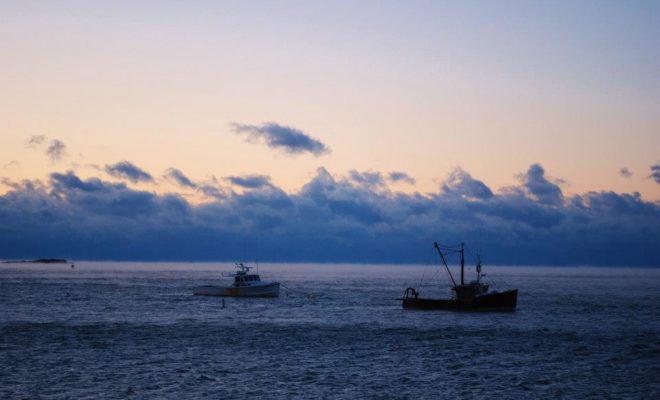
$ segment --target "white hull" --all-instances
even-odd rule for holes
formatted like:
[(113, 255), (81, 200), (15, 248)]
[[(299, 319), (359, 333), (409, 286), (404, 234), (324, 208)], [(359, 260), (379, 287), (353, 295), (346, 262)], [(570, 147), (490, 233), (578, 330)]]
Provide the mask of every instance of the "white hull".
[(276, 282), (266, 284), (249, 286), (242, 286), (238, 287), (232, 286), (211, 286), (213, 285), (195, 287), (193, 290), (193, 295), (208, 296), (235, 297), (278, 297), (280, 284)]

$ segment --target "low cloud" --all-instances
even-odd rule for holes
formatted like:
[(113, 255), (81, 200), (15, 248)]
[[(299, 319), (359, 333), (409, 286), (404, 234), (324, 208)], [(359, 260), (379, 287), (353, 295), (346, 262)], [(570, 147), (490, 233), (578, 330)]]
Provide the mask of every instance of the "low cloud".
[(412, 177), (407, 174), (408, 173), (398, 171), (394, 171), (389, 173), (388, 177), (391, 182), (402, 182), (413, 185), (416, 183), (416, 180)]
[(186, 176), (179, 170), (175, 168), (169, 168), (165, 173), (165, 177), (173, 181), (181, 187), (194, 189), (199, 186), (191, 180)]
[(25, 145), (28, 147), (32, 148), (37, 147), (42, 144), (43, 144), (46, 139), (46, 135), (33, 135), (25, 141)]
[(53, 139), (46, 150), (46, 153), (52, 162), (55, 162), (61, 160), (65, 154), (66, 145), (61, 141), (57, 139)]
[(356, 170), (349, 171), (349, 176), (352, 181), (360, 185), (369, 187), (373, 188), (378, 187), (382, 187), (385, 182), (383, 176), (380, 172), (369, 171), (359, 172)]
[(232, 184), (243, 188), (250, 189), (255, 189), (271, 185), (270, 184), (270, 177), (263, 175), (247, 175), (243, 176), (229, 176), (224, 178)]
[(626, 167), (624, 167), (619, 170), (619, 175), (625, 178), (629, 178), (633, 176), (632, 172)]
[(524, 185), (526, 192), (536, 199), (539, 203), (549, 205), (559, 205), (563, 203), (563, 195), (561, 189), (558, 185), (547, 180), (544, 168), (539, 164), (532, 164), (526, 173), (519, 176)]
[[(66, 154), (66, 146), (61, 140), (57, 139), (51, 140), (46, 149), (46, 154), (52, 162), (56, 162), (61, 160)], [(25, 146), (29, 148), (35, 148), (39, 147), (47, 141), (47, 137), (44, 135), (34, 135), (25, 140)]]
[(648, 176), (653, 179), (654, 179), (656, 183), (660, 184), (660, 164), (656, 164), (652, 166), (651, 167), (651, 174)]
[(213, 182), (200, 183), (199, 191), (208, 195), (209, 202), (192, 205), (180, 196), (136, 190), (123, 183), (111, 183), (98, 178), (82, 179), (72, 171), (52, 173), (46, 184), (37, 181), (5, 182), (12, 189), (0, 197), (0, 253), (6, 258), (25, 258), (48, 254), (84, 259), (157, 260), (230, 260), (250, 257), (255, 237), (260, 237), (260, 253), (270, 261), (378, 262), (426, 262), (425, 251), (434, 242), (473, 242), (479, 237), (485, 264), (560, 265), (623, 265), (660, 266), (657, 244), (660, 240), (660, 204), (643, 200), (638, 193), (591, 192), (566, 197), (559, 187), (549, 182), (541, 165), (534, 164), (521, 177), (520, 184), (497, 193), (462, 169), (453, 170), (435, 194), (395, 193), (357, 182), (350, 177), (334, 178), (324, 167), (296, 193), (286, 193), (262, 175), (234, 177), (234, 185), (247, 184), (250, 189), (239, 193), (223, 189)]
[(247, 136), (247, 141), (251, 143), (258, 143), (262, 142), (271, 148), (284, 151), (290, 154), (310, 153), (317, 156), (327, 153), (331, 150), (325, 144), (302, 131), (291, 127), (280, 125), (276, 123), (265, 123), (259, 126), (234, 123), (231, 127), (236, 134)]
[(228, 196), (226, 192), (221, 188), (217, 186), (209, 184), (202, 184), (198, 186), (198, 191), (201, 192), (204, 196), (218, 200), (226, 199)]
[(105, 170), (107, 174), (116, 178), (123, 179), (127, 180), (134, 183), (143, 182), (152, 182), (153, 178), (150, 174), (131, 163), (127, 161), (123, 161), (115, 164), (110, 165), (106, 165)]
[(469, 173), (460, 168), (455, 168), (448, 176), (446, 180), (442, 185), (442, 192), (447, 195), (456, 195), (468, 199), (479, 199), (484, 200), (493, 197), (493, 192), (482, 182), (473, 178)]

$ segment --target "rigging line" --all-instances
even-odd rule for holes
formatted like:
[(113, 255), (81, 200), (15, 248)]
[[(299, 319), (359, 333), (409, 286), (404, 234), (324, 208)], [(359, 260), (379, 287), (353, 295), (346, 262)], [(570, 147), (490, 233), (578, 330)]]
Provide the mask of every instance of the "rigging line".
[(456, 287), (457, 286), (449, 268), (444, 255), (441, 249), (439, 244), (435, 241), (434, 246), (442, 261), (452, 281), (454, 287)]
[(423, 270), (422, 278), (420, 280), (418, 284), (418, 287), (423, 287), (424, 280), (428, 267), (435, 268), (435, 263), (434, 265), (433, 260), (435, 253), (436, 252), (432, 249), (428, 249), (431, 251), (427, 254), (431, 256), (427, 258), (427, 261), (424, 269)]
[[(433, 280), (438, 276), (440, 269), (438, 268), (435, 272), (433, 276), (431, 276), (427, 282), (429, 282)], [(427, 287), (431, 283), (421, 283), (419, 287), (419, 290), (421, 290)]]
[(426, 265), (423, 269), (423, 273), (418, 286), (421, 285), (424, 280), (426, 272)]
[[(440, 271), (440, 270), (439, 266), (437, 266), (431, 261), (429, 261), (427, 265), (433, 268), (434, 273), (433, 274), (428, 280), (425, 279), (426, 271), (427, 273), (427, 268), (424, 269), (422, 278), (419, 282), (418, 286), (419, 290), (421, 290), (427, 287), (438, 275)], [(431, 260), (433, 259), (435, 254), (435, 250), (431, 250), (432, 253), (428, 253), (434, 255), (429, 259)]]

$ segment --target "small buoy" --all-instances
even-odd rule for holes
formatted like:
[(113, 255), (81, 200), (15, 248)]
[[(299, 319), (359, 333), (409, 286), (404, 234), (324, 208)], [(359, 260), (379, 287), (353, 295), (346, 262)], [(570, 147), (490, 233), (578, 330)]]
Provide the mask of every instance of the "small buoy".
[(222, 298), (222, 304), (221, 308), (223, 308), (224, 310), (225, 306), (225, 300), (226, 299)]
[(73, 269), (74, 268), (74, 264), (71, 264), (71, 268)]

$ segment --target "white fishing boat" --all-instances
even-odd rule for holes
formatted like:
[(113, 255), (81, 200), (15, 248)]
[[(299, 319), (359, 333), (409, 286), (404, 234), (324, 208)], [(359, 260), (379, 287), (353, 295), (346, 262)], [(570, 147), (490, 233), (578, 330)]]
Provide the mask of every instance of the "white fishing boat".
[(235, 265), (237, 272), (223, 274), (223, 276), (233, 278), (233, 282), (225, 286), (215, 285), (210, 285), (200, 286), (193, 288), (193, 294), (203, 296), (241, 297), (279, 297), (280, 282), (261, 281), (259, 274), (252, 274), (248, 271), (252, 268), (242, 263), (236, 263)]

